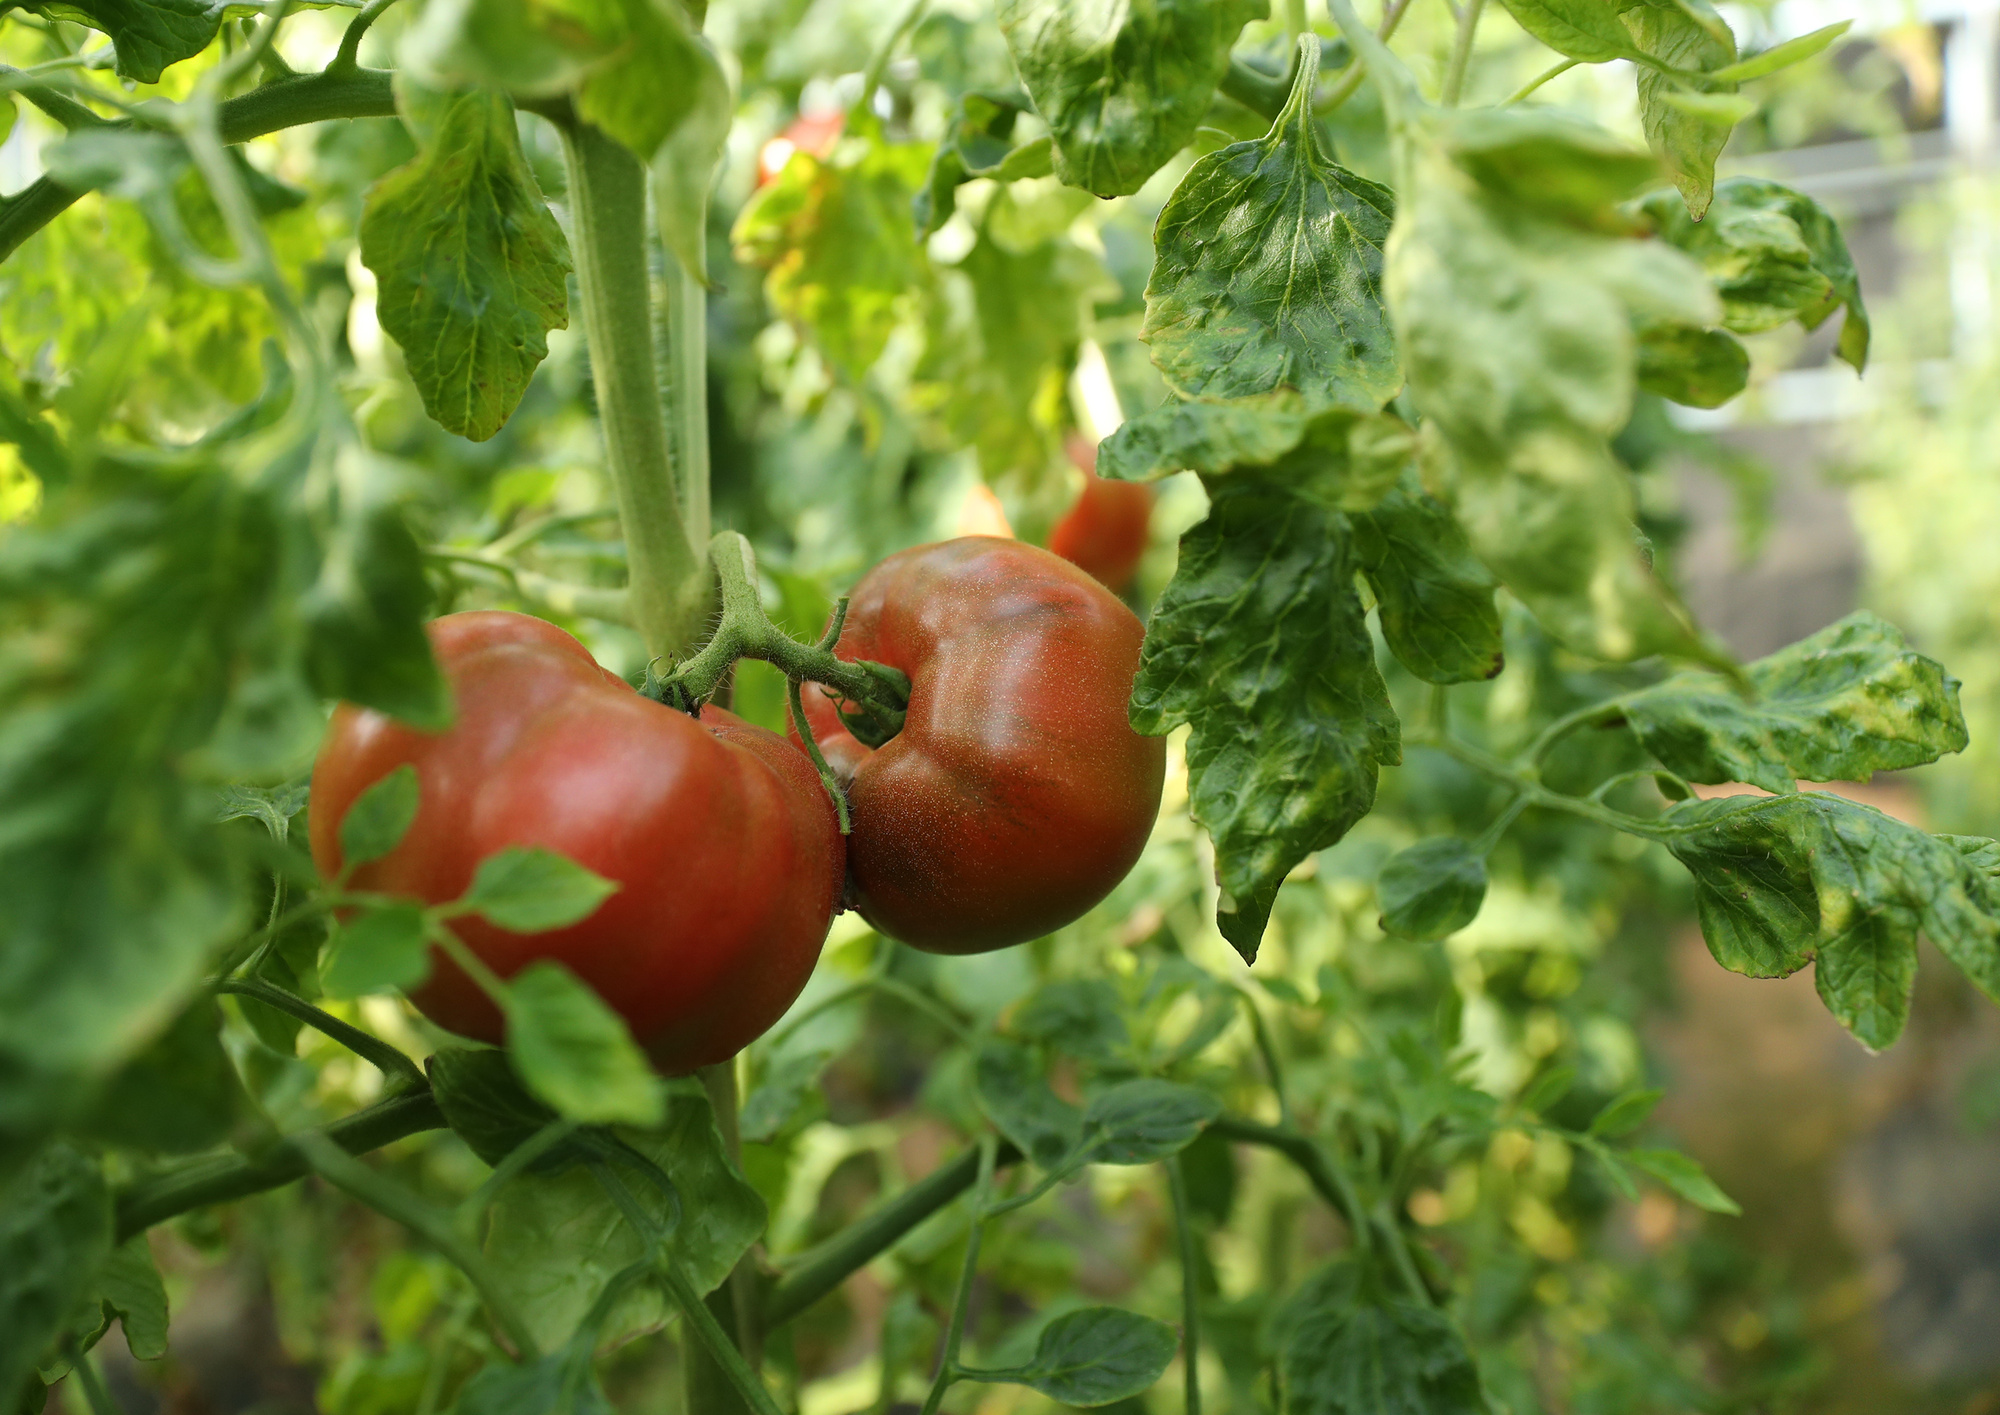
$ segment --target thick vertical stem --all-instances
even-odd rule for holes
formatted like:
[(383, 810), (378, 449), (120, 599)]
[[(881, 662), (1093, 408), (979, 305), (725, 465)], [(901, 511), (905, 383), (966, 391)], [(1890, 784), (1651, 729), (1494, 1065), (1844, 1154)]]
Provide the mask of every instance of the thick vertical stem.
[(1199, 1239), (1194, 1228), (1181, 1159), (1178, 1153), (1164, 1161), (1177, 1233), (1182, 1282), (1183, 1308), (1182, 1349), (1185, 1379), (1185, 1415), (1203, 1415), (1199, 1377), (1200, 1329), (1200, 1270)]
[(567, 165), (581, 301), (601, 424), (627, 548), (633, 618), (651, 654), (678, 655), (696, 643), (706, 622), (710, 595), (705, 539), (691, 539), (672, 461), (654, 351), (651, 290), (646, 259), (646, 185), (644, 169), (630, 152), (593, 126), (574, 120), (560, 126)]
[[(720, 1329), (732, 1335), (736, 1347), (752, 1374), (762, 1370), (762, 1320), (761, 1301), (754, 1251), (741, 1260), (727, 1282), (705, 1300)], [(707, 1346), (689, 1343), (683, 1350), (684, 1406), (689, 1415), (737, 1415), (748, 1410), (735, 1382)], [(735, 1064), (733, 1060), (702, 1068), (699, 1074), (710, 1099), (726, 1152), (733, 1162), (741, 1157)]]
[(706, 290), (699, 279), (669, 252), (665, 271), (667, 336), (669, 356), (669, 401), (672, 419), (672, 446), (679, 479), (683, 526), (695, 545), (706, 545), (711, 535), (709, 432), (707, 391)]

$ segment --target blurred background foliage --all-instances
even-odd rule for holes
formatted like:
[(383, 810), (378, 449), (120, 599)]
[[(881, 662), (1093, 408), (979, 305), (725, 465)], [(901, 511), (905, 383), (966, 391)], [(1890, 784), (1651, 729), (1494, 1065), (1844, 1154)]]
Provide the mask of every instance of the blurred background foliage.
[[(1951, 969), (1925, 967), (1912, 1031), (1889, 1056), (1868, 1057), (1816, 1006), (1809, 982), (1747, 982), (1712, 966), (1691, 926), (1685, 877), (1654, 847), (1531, 810), (1504, 837), (1478, 920), (1441, 945), (1388, 938), (1379, 927), (1373, 877), (1389, 853), (1437, 832), (1479, 837), (1500, 809), (1492, 786), (1436, 754), (1413, 750), (1353, 836), (1294, 872), (1254, 973), (1213, 930), (1213, 870), (1175, 757), (1158, 831), (1134, 874), (1086, 920), (1031, 947), (978, 958), (887, 957), (972, 1022), (1011, 1017), (1054, 984), (1112, 988), (1143, 1035), (1107, 1044), (1176, 1048), (1256, 1114), (1271, 1100), (1249, 1015), (1216, 988), (1242, 987), (1268, 1023), (1293, 1104), (1369, 1155), (1386, 1145), (1412, 1157), (1390, 1191), (1464, 1280), (1457, 1301), (1498, 1407), (1515, 1412), (1999, 1412), (2000, 1032)], [(774, 609), (795, 632), (816, 631), (839, 589), (889, 550), (970, 530), (1042, 536), (1078, 488), (1065, 436), (1108, 431), (1096, 357), (1128, 413), (1163, 396), (1137, 337), (1153, 222), (1187, 157), (1130, 197), (1101, 202), (1044, 178), (966, 184), (927, 240), (909, 222), (933, 155), (976, 95), (1016, 87), (1004, 46), (979, 0), (938, 0), (908, 39), (873, 114), (838, 125), (896, 12), (871, 0), (715, 0), (706, 24), (740, 89), (740, 108), (710, 220), (710, 401), (717, 519), (758, 543)], [(1754, 386), (1726, 418), (1673, 420), (1648, 401), (1621, 440), (1657, 551), (1747, 657), (1870, 604), (1963, 679), (1972, 750), (1921, 772), (1854, 788), (1939, 830), (2000, 835), (2000, 346), (1970, 294), (1993, 281), (1996, 182), (1955, 162), (1851, 227), (1879, 342), (1868, 381), (1839, 384), (1809, 428), (1783, 411), (1827, 352), (1796, 332), (1753, 337)], [(283, 271), (337, 345), (342, 392), (428, 545), (437, 610), (503, 605), (557, 618), (629, 677), (644, 667), (636, 635), (564, 609), (541, 579), (611, 588), (623, 580), (580, 331), (558, 332), (519, 412), (482, 445), (433, 425), (380, 326), (355, 237), (363, 192), (413, 153), (400, 123), (385, 118), (294, 129), (243, 149)], [(465, 1280), (323, 1185), (310, 1182), (166, 1225), (152, 1235), (177, 1316), (170, 1360), (109, 1366), (126, 1410), (430, 1415), (485, 1350)], [(0, 266), (0, 352), (21, 393), (65, 427), (143, 445), (191, 441), (256, 394), (270, 321), (259, 296), (199, 285), (130, 204), (89, 195)], [(771, 1257), (794, 1255), (962, 1147), (972, 1114), (965, 1054), (940, 1024), (877, 992), (775, 1032), (749, 1053), (745, 1167), (772, 1207)], [(993, 1233), (974, 1334), (993, 1365), (1066, 1304), (1108, 1299), (1172, 1320), (1180, 1303), (1169, 1213), (1156, 1169), (1099, 1168)], [(1203, 1380), (1217, 1410), (1269, 1409), (1260, 1353), (1295, 1284), (1344, 1242), (1338, 1222), (1278, 1156), (1207, 1137), (1186, 1155), (1192, 1202), (1211, 1238)], [(771, 1356), (808, 1415), (903, 1409), (919, 1392), (964, 1231), (948, 1211), (798, 1322)], [(1729, 157), (1745, 171), (1848, 142), (1907, 167), (1944, 122), (1942, 24), (1874, 27), (1765, 86)], [(1545, 1111), (1576, 1128), (1621, 1092), (1664, 1085), (1655, 1131), (1699, 1157), (1746, 1214), (1708, 1216), (1657, 1189), (1630, 1201), (1563, 1139), (1497, 1119), (1455, 1147), (1430, 1143), (1476, 1091), (1503, 1106), (1563, 1067), (1575, 1080)], [(1555, 649), (1516, 613), (1502, 678), (1450, 694), (1454, 728), (1503, 752), (1567, 709), (1629, 683)], [(229, 1040), (260, 1105), (286, 1129), (343, 1113), (373, 1098), (376, 1073), (308, 1030), (288, 1055), (237, 1023)], [(1483, 24), (1467, 101), (1504, 98), (1549, 61), (1496, 5)], [(1191, 475), (1163, 484), (1132, 604), (1144, 612), (1205, 501)], [(672, 1344), (639, 1340), (606, 1359), (607, 1388), (620, 1409), (671, 1407)], [(1630, 75), (1617, 65), (1573, 69), (1541, 95), (1637, 136)], [(389, 1162), (419, 1190), (462, 1193), (482, 1168), (444, 1133), (402, 1143)], [(1385, 177), (1380, 106), (1368, 84), (1329, 123), (1343, 162)], [(881, 963), (881, 940), (843, 918), (803, 1008)], [(1643, 763), (1624, 736), (1573, 739), (1554, 769), (1580, 786)], [(1413, 5), (1397, 45), (1419, 72), (1442, 67), (1454, 27), (1445, 5)], [(0, 188), (19, 188), (57, 129), (22, 104), (0, 156)], [(8, 16), (0, 56), (20, 66), (78, 46), (84, 31)], [(385, 998), (335, 1006), (416, 1052), (436, 1044), (413, 1012)], [(279, 47), (302, 70), (332, 56), (344, 15), (297, 15)], [(562, 166), (546, 125), (520, 120), (531, 165), (562, 215)], [(0, 519), (29, 514), (38, 488), (12, 449), (0, 449)], [(1855, 573), (1833, 584), (1772, 565), (1788, 536)], [(743, 664), (738, 708), (775, 725), (780, 683)], [(1263, 120), (1219, 96), (1203, 144), (1262, 130)], [(215, 240), (216, 214), (193, 184), (175, 195), (191, 240)], [(1051, 1408), (1027, 1389), (988, 1387), (981, 1414)], [(400, 6), (368, 36), (363, 60), (386, 58), (411, 17)], [(1282, 69), (1283, 28), (1260, 23), (1238, 48)], [(1178, 1412), (1178, 1372), (1126, 1411)], [(1406, 722), (1431, 711), (1420, 683), (1392, 683)], [(181, 94), (214, 53), (168, 70), (160, 91)], [(1766, 596), (1786, 631), (1772, 642), (1746, 604)], [(1739, 6), (1738, 33), (1769, 38), (1771, 16)], [(811, 207), (815, 243), (801, 248), (784, 223)]]

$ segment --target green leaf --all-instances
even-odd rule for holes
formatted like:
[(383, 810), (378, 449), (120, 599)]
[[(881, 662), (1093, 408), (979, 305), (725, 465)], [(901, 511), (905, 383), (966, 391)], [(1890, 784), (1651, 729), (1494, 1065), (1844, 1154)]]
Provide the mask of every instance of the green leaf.
[(1412, 469), (1371, 509), (1350, 514), (1356, 558), (1377, 597), (1383, 636), (1402, 665), (1424, 681), (1443, 684), (1491, 679), (1503, 671), (1504, 659), (1494, 576), (1473, 554), (1464, 531), (1448, 508), (1425, 490)]
[(620, 886), (556, 852), (538, 847), (509, 847), (481, 861), (465, 894), (456, 903), (456, 907), (479, 914), (492, 924), (515, 933), (534, 934), (567, 927), (589, 918)]
[(1794, 321), (1811, 330), (1841, 307), (1846, 313), (1836, 352), (1859, 372), (1866, 366), (1870, 330), (1854, 264), (1836, 222), (1814, 199), (1761, 178), (1733, 177), (1715, 185), (1715, 203), (1703, 221), (1695, 222), (1669, 192), (1647, 197), (1639, 206), (1666, 240), (1699, 261), (1721, 298), (1724, 325), (1737, 333), (1758, 333)]
[(415, 767), (405, 762), (358, 794), (339, 824), (339, 836), (344, 866), (350, 869), (384, 857), (397, 847), (415, 820), (420, 804), (420, 783)]
[(243, 818), (258, 819), (274, 840), (282, 843), (289, 838), (291, 821), (305, 806), (309, 797), (309, 787), (304, 784), (295, 784), (270, 790), (239, 784), (226, 785), (219, 793), (215, 819), (220, 822)]
[(1594, 1137), (1609, 1139), (1619, 1138), (1639, 1128), (1650, 1116), (1666, 1093), (1661, 1088), (1628, 1092), (1609, 1103), (1593, 1118), (1587, 1133)]
[(1043, 1170), (1054, 1170), (1074, 1151), (1083, 1135), (1083, 1115), (1078, 1109), (1055, 1096), (1031, 1052), (1022, 1046), (997, 1038), (987, 1038), (980, 1043), (974, 1057), (974, 1087), (981, 1107), (1001, 1133)]
[(479, 1158), (493, 1166), (557, 1118), (555, 1112), (527, 1093), (505, 1052), (486, 1048), (448, 1046), (440, 1049), (425, 1062), (434, 1097), (450, 1126)]
[(502, 95), (480, 90), (439, 95), (404, 84), (398, 96), (423, 140), (418, 158), (380, 180), (367, 194), (360, 226), (361, 257), (380, 285), (377, 306), (381, 326), (397, 341), (429, 415), (447, 430), (480, 442), (493, 436), (511, 415), (547, 350), (547, 330), (567, 327), (570, 256), (561, 230), (548, 210), (520, 148), (512, 106)]
[(1137, 1396), (1156, 1383), (1178, 1350), (1178, 1339), (1172, 1326), (1119, 1308), (1089, 1307), (1067, 1313), (1050, 1322), (1040, 1334), (1033, 1358), (1024, 1366), (1006, 1371), (965, 1371), (965, 1378), (1027, 1385), (1065, 1406), (1090, 1408)]
[(1566, 644), (1606, 659), (1627, 659), (1657, 652), (1708, 653), (1682, 612), (1634, 547), (1632, 483), (1608, 445), (1630, 418), (1637, 364), (1634, 324), (1711, 325), (1718, 317), (1714, 296), (1692, 263), (1657, 241), (1638, 240), (1620, 204), (1647, 180), (1653, 164), (1597, 129), (1547, 110), (1420, 110), (1397, 126), (1400, 213), (1383, 280), (1416, 407), (1425, 415), (1473, 552)]
[[(645, 1255), (642, 1242), (590, 1174), (581, 1168), (551, 1176), (528, 1173), (506, 1188), (496, 1202), (486, 1252), (501, 1292), (516, 1305), (539, 1340), (550, 1349), (565, 1343), (611, 1277)], [(655, 1132), (620, 1131), (617, 1135), (668, 1176), (681, 1199), (681, 1221), (668, 1244), (696, 1289), (706, 1294), (721, 1284), (765, 1229), (766, 1205), (726, 1155), (712, 1108), (698, 1083), (684, 1080), (667, 1083), (665, 1121)], [(604, 1346), (659, 1324), (667, 1313), (656, 1287), (648, 1283), (632, 1291), (615, 1309), (599, 1337)], [(640, 1205), (664, 1227), (671, 1218), (671, 1206), (635, 1163), (615, 1165)]]
[(1184, 722), (1194, 725), (1188, 751), (1193, 814), (1214, 840), (1222, 892), (1217, 925), (1246, 960), (1254, 957), (1278, 889), (1291, 869), (1308, 855), (1337, 841), (1373, 805), (1379, 766), (1400, 761), (1399, 732), (1354, 587), (1355, 554), (1338, 515), (1271, 489), (1226, 482), (1215, 488), (1209, 516), (1183, 538), (1178, 571), (1158, 602), (1149, 625), (1131, 707), (1134, 728), (1159, 735)]
[(1736, 93), (1713, 93), (1667, 89), (1660, 94), (1661, 102), (1682, 114), (1692, 117), (1702, 124), (1727, 130), (1754, 115), (1760, 106), (1756, 101)]
[(1379, 1284), (1366, 1282), (1353, 1260), (1339, 1260), (1314, 1275), (1282, 1306), (1274, 1322), (1288, 1415), (1485, 1415), (1487, 1408), (1476, 1366), (1457, 1327), (1444, 1312), (1381, 1292)]
[(1418, 939), (1442, 938), (1469, 925), (1480, 911), (1488, 883), (1484, 859), (1467, 841), (1454, 837), (1437, 837), (1421, 841), (1397, 854), (1383, 866), (1377, 885), (1383, 914), (1383, 926), (1390, 932)]
[(1509, 12), (1526, 32), (1565, 57), (1587, 63), (1602, 63), (1635, 55), (1630, 35), (1619, 18), (1618, 9), (1602, 0), (1503, 0)]
[(352, 998), (383, 991), (413, 987), (422, 982), (430, 972), (425, 913), (420, 904), (400, 901), (366, 909), (336, 926), (322, 973), (322, 983), (328, 995), (338, 998)]
[(1086, 1134), (1094, 1137), (1089, 1154), (1093, 1162), (1122, 1165), (1146, 1164), (1167, 1158), (1186, 1148), (1221, 1111), (1221, 1100), (1211, 1092), (1154, 1078), (1141, 1078), (1119, 1084), (1091, 1098), (1084, 1120)]
[(1650, 325), (1638, 330), (1637, 382), (1640, 389), (1688, 406), (1714, 409), (1736, 396), (1747, 386), (1750, 363), (1747, 349), (1727, 331), (1682, 325)]
[(798, 152), (774, 181), (757, 192), (741, 211), (731, 235), (739, 259), (768, 271), (766, 292), (775, 310), (806, 331), (843, 377), (858, 384), (885, 348), (891, 332), (909, 313), (921, 269), (921, 255), (908, 213), (923, 176), (924, 150), (920, 144), (891, 144), (872, 126), (838, 146), (826, 162)]
[(232, 8), (230, 0), (32, 0), (21, 8), (49, 19), (84, 23), (110, 36), (116, 50), (116, 73), (142, 83), (157, 83), (164, 68), (202, 52), (214, 39), (223, 20)]
[(1066, 183), (1105, 197), (1132, 194), (1191, 139), (1209, 110), (1217, 86), (1227, 68), (1229, 52), (1245, 22), (1266, 15), (1266, 0), (1157, 0), (1142, 6), (1079, 6), (1056, 0), (1002, 0), (997, 16), (1017, 68), (1054, 138), (1056, 174)]
[(1160, 214), (1141, 334), (1168, 383), (1184, 397), (1239, 397), (1293, 388), (1315, 405), (1341, 405), (1373, 413), (1401, 388), (1403, 376), (1381, 294), (1383, 249), (1391, 224), (1393, 198), (1389, 190), (1340, 168), (1323, 149), (1310, 103), (1318, 60), (1314, 49), (1301, 64), (1291, 98), (1265, 138), (1230, 145), (1195, 162)]
[(1558, 1064), (1542, 1070), (1517, 1098), (1521, 1109), (1531, 1114), (1541, 1114), (1566, 1097), (1573, 1088), (1577, 1079), (1576, 1067), (1566, 1064)]
[(1753, 977), (1784, 976), (1817, 957), (1816, 983), (1827, 1008), (1864, 1044), (1877, 1050), (1895, 1040), (1907, 1017), (1919, 929), (1987, 995), (2000, 1000), (2000, 918), (1980, 852), (1966, 853), (1956, 838), (1934, 837), (1867, 807), (1824, 793), (1679, 802), (1658, 817), (1659, 837), (1695, 877), (1698, 918), (1711, 952), (1724, 967)]
[(1743, 781), (1778, 794), (1792, 790), (1794, 776), (1815, 781), (1867, 780), (1874, 772), (1918, 766), (1964, 749), (1969, 738), (1958, 700), (1959, 683), (1936, 662), (1910, 648), (1896, 627), (1864, 610), (1746, 667), (1754, 697), (1745, 699), (1728, 680), (1709, 673), (1682, 673), (1621, 700), (1624, 715), (1643, 744), (1663, 765), (1688, 781), (1708, 783)]
[[(1672, 100), (1690, 87), (1690, 80), (1642, 65), (1636, 77), (1641, 123), (1651, 147), (1664, 161), (1694, 220), (1703, 219), (1713, 198), (1715, 161), (1728, 141), (1735, 117), (1690, 113)], [(1621, 13), (1637, 51), (1658, 64), (1683, 73), (1727, 71), (1738, 58), (1734, 39), (1727, 25), (1701, 0), (1642, 0)], [(1699, 81), (1699, 92), (1726, 94), (1734, 91), (1734, 84), (1722, 79)]]
[(404, 67), (435, 87), (493, 87), (525, 98), (573, 94), (577, 113), (648, 162), (675, 131), (712, 98), (722, 74), (713, 51), (689, 24), (682, 7), (650, 0), (565, 0), (562, 4), (521, 5), (510, 0), (441, 0), (428, 6), (400, 50)]
[(1036, 991), (1012, 1018), (1010, 1032), (1025, 1041), (1046, 1045), (1064, 1054), (1098, 1063), (1113, 1063), (1130, 1053), (1131, 1037), (1118, 987), (1106, 978), (1053, 980)]
[(451, 1408), (453, 1415), (613, 1415), (614, 1408), (608, 1401), (591, 1364), (566, 1348), (521, 1365), (495, 1363), (483, 1367), (465, 1382)]
[(95, 1288), (106, 1311), (121, 1322), (127, 1346), (136, 1359), (150, 1361), (163, 1357), (168, 1350), (169, 1312), (166, 1292), (145, 1235), (141, 1233), (109, 1253), (95, 1276)]
[(529, 1091), (567, 1117), (586, 1123), (657, 1126), (662, 1116), (660, 1084), (623, 1022), (590, 988), (558, 963), (545, 960), (531, 964), (508, 983), (505, 1008), (509, 1054)]
[(1742, 1211), (1739, 1205), (1719, 1189), (1697, 1161), (1679, 1152), (1661, 1149), (1619, 1151), (1619, 1158), (1625, 1163), (1653, 1177), (1680, 1197), (1706, 1211), (1728, 1215), (1740, 1215)]
[(240, 1083), (220, 1038), (221, 1012), (213, 1001), (204, 999), (185, 1010), (160, 1037), (112, 1075), (90, 1110), (75, 1123), (78, 1132), (122, 1147), (163, 1154), (186, 1154), (217, 1146), (227, 1138), (243, 1100)]
[(1826, 49), (1852, 27), (1853, 20), (1843, 20), (1783, 42), (1742, 61), (1713, 72), (1711, 77), (1716, 80), (1740, 83), (1767, 76), (1815, 56)]
[(64, 1144), (44, 1148), (36, 1162), (0, 1192), (0, 1391), (10, 1400), (36, 1368), (44, 1351), (90, 1294), (93, 1277), (112, 1250), (111, 1198), (97, 1163)]
[(945, 135), (934, 152), (925, 182), (914, 198), (912, 211), (919, 237), (927, 238), (945, 225), (956, 209), (957, 187), (974, 178), (989, 178), (1001, 182), (1050, 175), (1052, 171), (1052, 148), (1047, 135), (1017, 149), (1011, 144), (1018, 117), (1029, 108), (1026, 94), (974, 91), (962, 94)]
[(306, 678), (317, 694), (375, 708), (424, 730), (439, 731), (451, 725), (451, 693), (434, 663), (423, 625), (431, 604), (423, 557), (396, 504), (391, 478), (374, 459), (354, 448), (336, 461), (335, 479), (339, 488), (338, 515), (314, 584), (299, 604), (307, 635), (303, 650)]

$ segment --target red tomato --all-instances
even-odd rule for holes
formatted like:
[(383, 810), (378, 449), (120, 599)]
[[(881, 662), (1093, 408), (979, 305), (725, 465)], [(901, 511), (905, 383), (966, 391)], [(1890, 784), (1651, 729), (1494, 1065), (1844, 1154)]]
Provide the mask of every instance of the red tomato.
[(1153, 492), (1144, 484), (1108, 480), (1094, 475), (1095, 447), (1079, 438), (1071, 438), (1069, 450), (1073, 460), (1085, 472), (1085, 484), (1076, 502), (1054, 527), (1048, 546), (1053, 552), (1087, 571), (1115, 592), (1123, 592), (1132, 581), (1148, 544)]
[[(394, 852), (357, 870), (353, 885), (442, 903), (462, 895), (480, 861), (509, 846), (541, 846), (561, 853), (621, 886), (591, 917), (566, 929), (521, 936), (467, 915), (451, 925), (472, 951), (504, 978), (541, 958), (564, 963), (620, 1014), (660, 1070), (674, 1075), (729, 1058), (777, 1020), (802, 990), (820, 951), (841, 890), (844, 850), (831, 803), (808, 759), (783, 738), (713, 708), (699, 721), (638, 695), (563, 630), (528, 615), (488, 611), (448, 615), (429, 626), (435, 653), (455, 692), (457, 722), (443, 734), (426, 734), (347, 703), (337, 707), (315, 765), (310, 830), (314, 863), (330, 878), (341, 866), (337, 826), (358, 794), (404, 762), (415, 764), (422, 792), (417, 820)], [(412, 994), (417, 1007), (444, 1028), (491, 1043), (503, 1039), (500, 1013), (467, 975), (434, 949), (431, 978)]]
[(910, 700), (903, 730), (873, 751), (848, 732), (824, 691), (806, 695), (808, 715), (830, 762), (850, 784), (849, 903), (881, 932), (933, 953), (976, 953), (1028, 941), (1074, 920), (1104, 897), (1135, 862), (1157, 815), (1164, 773), (1164, 740), (1135, 733), (1126, 714), (1144, 631), (1132, 612), (1086, 574), (1045, 550), (1008, 539), (969, 537), (901, 552), (878, 565), (854, 588), (838, 656), (887, 663), (910, 676)]
[(767, 141), (759, 152), (757, 186), (761, 187), (776, 179), (795, 151), (804, 151), (817, 158), (824, 158), (832, 152), (844, 129), (845, 113), (842, 109), (829, 112), (799, 116), (779, 135)]

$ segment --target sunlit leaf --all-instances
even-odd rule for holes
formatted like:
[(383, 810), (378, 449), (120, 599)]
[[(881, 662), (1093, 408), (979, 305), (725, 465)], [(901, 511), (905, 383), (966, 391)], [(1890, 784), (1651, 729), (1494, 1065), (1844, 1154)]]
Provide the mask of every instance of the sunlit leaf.
[(591, 989), (558, 963), (545, 960), (531, 964), (508, 983), (505, 1006), (509, 1052), (530, 1092), (568, 1118), (590, 1123), (654, 1126), (662, 1117), (660, 1084), (624, 1024)]

